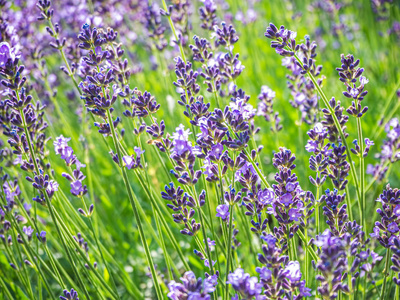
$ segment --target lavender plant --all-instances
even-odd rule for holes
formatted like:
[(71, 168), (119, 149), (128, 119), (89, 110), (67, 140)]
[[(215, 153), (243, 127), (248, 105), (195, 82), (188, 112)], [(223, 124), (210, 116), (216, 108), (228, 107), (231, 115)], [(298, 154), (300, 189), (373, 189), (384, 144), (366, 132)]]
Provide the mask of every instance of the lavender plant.
[[(400, 295), (400, 197), (397, 165), (400, 148), (398, 58), (396, 17), (400, 10), (389, 2), (313, 1), (299, 2), (206, 0), (198, 2), (182, 1), (38, 1), (0, 2), (0, 162), (0, 299), (154, 299), (205, 300), (274, 299), (398, 299)], [(268, 20), (286, 24), (298, 32), (276, 25)]]

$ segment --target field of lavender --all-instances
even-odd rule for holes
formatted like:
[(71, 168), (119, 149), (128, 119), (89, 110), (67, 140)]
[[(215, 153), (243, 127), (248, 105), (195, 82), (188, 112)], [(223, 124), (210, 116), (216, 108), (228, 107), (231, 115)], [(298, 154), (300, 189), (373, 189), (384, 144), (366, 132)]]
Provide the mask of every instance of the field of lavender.
[(396, 0), (203, 0), (199, 1), (179, 0), (0, 0), (0, 179), (0, 299), (171, 299), (176, 300), (303, 299), (400, 299), (400, 2)]

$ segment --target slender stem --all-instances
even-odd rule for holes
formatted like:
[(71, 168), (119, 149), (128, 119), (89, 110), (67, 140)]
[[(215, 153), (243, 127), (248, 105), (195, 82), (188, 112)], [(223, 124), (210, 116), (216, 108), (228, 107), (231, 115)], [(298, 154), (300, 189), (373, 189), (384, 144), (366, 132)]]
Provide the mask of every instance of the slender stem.
[(392, 109), (389, 113), (387, 117), (385, 117), (387, 113), (387, 111), (395, 98), (397, 91), (400, 86), (400, 77), (395, 87), (388, 98), (388, 101), (386, 101), (386, 105), (382, 113), (380, 118), (383, 122), (382, 126), (377, 126), (375, 131), (373, 135), (373, 140), (376, 141), (380, 136), (384, 129), (384, 124), (390, 120), (394, 115), (396, 113), (400, 106), (400, 101), (398, 101), (394, 109)]
[[(174, 24), (170, 15), (166, 16), (168, 17), (169, 24), (172, 31), (175, 39), (178, 44), (182, 58), (186, 65), (186, 60), (182, 44), (176, 32), (176, 30)], [(162, 0), (164, 9), (167, 13), (168, 12), (168, 8), (165, 0)]]
[(197, 196), (196, 190), (194, 184), (192, 187), (193, 195), (197, 204), (198, 208), (200, 211), (199, 215), (202, 232), (208, 258), (210, 270), (211, 275), (214, 275), (213, 264), (211, 253), (209, 245), (207, 238), (205, 226), (201, 210), (202, 210), (200, 204), (199, 200)]
[[(65, 55), (65, 53), (63, 49), (63, 47), (58, 48), (58, 49), (63, 60), (65, 64), (68, 71), (68, 75), (69, 75), (78, 91), (80, 91), (80, 89), (74, 77), (74, 73), (73, 73), (71, 68)], [(48, 24), (51, 30), (53, 31), (54, 35), (53, 37), (56, 39), (60, 38), (56, 30), (55, 29), (53, 24), (50, 18), (48, 20)]]
[[(9, 215), (13, 229), (11, 232), (13, 236), (14, 241), (17, 241), (17, 237), (15, 231), (17, 231), (22, 241), (23, 246), (24, 244), (25, 253), (30, 262), (35, 266), (35, 270), (39, 275), (45, 284), (46, 288), (53, 299), (56, 299), (52, 292), (50, 287), (38, 263), (35, 259), (35, 255), (34, 255), (30, 245), (26, 238), (24, 234), (18, 225), (15, 219), (9, 211), (5, 209), (2, 204), (1, 209), (9, 214)], [(26, 274), (25, 280), (26, 280), (29, 288), (29, 292), (34, 300), (33, 293), (30, 282), (28, 273), (26, 269), (26, 266), (22, 258), (21, 252), (19, 248), (19, 244), (15, 243), (21, 263)], [(2, 200), (6, 201), (5, 195), (3, 187), (1, 187), (3, 195)]]
[[(320, 213), (319, 209), (320, 205), (319, 201), (320, 191), (320, 186), (317, 186), (316, 200), (315, 203), (315, 213), (316, 231), (316, 235), (320, 233)], [(319, 172), (317, 173), (318, 175), (316, 176), (319, 176)]]
[[(46, 191), (42, 194), (44, 194), (46, 201), (47, 206), (54, 224), (58, 233), (59, 237), (61, 240), (68, 257), (68, 259), (72, 266), (82, 289), (85, 293), (87, 299), (90, 299), (89, 295), (83, 282), (79, 272), (76, 271), (74, 263), (69, 253), (69, 250), (66, 245), (57, 222), (55, 219), (52, 204), (48, 196)], [(41, 174), (37, 163), (30, 135), (28, 128), (26, 124), (25, 115), (22, 109), (20, 109), (20, 114), (22, 119), (23, 125), (24, 130), (29, 148), (29, 150), (34, 166), (37, 176)], [(19, 93), (17, 89), (16, 94), (19, 101)]]
[(57, 220), (60, 224), (62, 228), (62, 229), (65, 233), (64, 237), (68, 240), (72, 248), (76, 247), (76, 249), (79, 253), (80, 255), (89, 267), (90, 269), (107, 290), (110, 294), (112, 297), (117, 298), (112, 288), (109, 287), (102, 276), (99, 274), (97, 269), (92, 265), (90, 261), (87, 257), (85, 252), (84, 251), (73, 237), (71, 233), (61, 217), (60, 217), (56, 211), (55, 212), (55, 216)]
[[(230, 204), (229, 207), (230, 214), (229, 217), (228, 239), (227, 242), (226, 247), (227, 245), (227, 252), (226, 273), (226, 278), (225, 282), (227, 282), (230, 269), (232, 249), (231, 244), (232, 234), (233, 214), (233, 205)], [(229, 289), (229, 284), (226, 284), (225, 289), (225, 298), (223, 299), (228, 299)]]
[[(156, 225), (160, 238), (159, 240), (161, 245), (162, 251), (163, 249), (164, 259), (166, 264), (168, 275), (171, 281), (173, 278), (172, 272), (166, 248), (163, 235), (161, 228), (159, 217), (155, 211), (154, 207), (155, 206), (151, 205), (152, 211), (156, 221)], [(148, 173), (147, 171), (144, 171), (145, 176), (147, 185), (150, 186), (149, 178)], [(142, 149), (142, 145), (140, 137), (138, 134), (137, 138), (137, 142), (140, 149)], [(146, 169), (146, 164), (145, 155), (143, 155), (143, 162), (145, 166)]]
[[(352, 222), (354, 220), (352, 210), (352, 208), (350, 194), (349, 186), (347, 185), (346, 184), (345, 191), (346, 189), (346, 194), (345, 199), (347, 206), (347, 212), (349, 216), (349, 218)], [(359, 207), (360, 209), (360, 206)]]
[[(336, 128), (340, 135), (341, 139), (341, 141), (345, 147), (346, 148), (347, 158), (349, 161), (351, 173), (355, 184), (358, 197), (361, 199), (360, 187), (356, 173), (354, 164), (351, 156), (351, 152), (349, 148), (343, 131), (335, 113), (332, 107), (330, 106), (329, 101), (321, 88), (318, 84), (314, 76), (308, 71), (309, 78), (310, 78), (317, 90), (320, 95), (322, 100), (323, 100), (324, 104), (329, 111), (334, 121)], [(298, 62), (302, 65), (302, 61), (301, 60), (297, 55), (298, 54), (294, 54), (294, 56)]]
[[(204, 176), (203, 177), (203, 183), (206, 193), (206, 198), (207, 208), (210, 220), (211, 230), (213, 240), (216, 240), (215, 235), (215, 233), (211, 211), (210, 199), (208, 191), (207, 183)], [(220, 265), (218, 251), (218, 246), (215, 247), (217, 266), (218, 270), (221, 270)]]
[(13, 298), (11, 294), (3, 280), (1, 276), (0, 277), (0, 286), (3, 288), (1, 289), (8, 298), (10, 300), (14, 299)]
[[(46, 244), (44, 244), (43, 247), (48, 257), (49, 257), (50, 263), (55, 274), (53, 274), (55, 279), (57, 280), (61, 288), (65, 289), (67, 287), (64, 283), (55, 263), (55, 260), (53, 255), (49, 250)], [(22, 208), (20, 211), (23, 215), (26, 220), (31, 224), (38, 233), (40, 232), (39, 228), (37, 224), (37, 214), (35, 211), (35, 218), (31, 218), (26, 211), (23, 205), (18, 197), (13, 197), (18, 201), (18, 205)], [(23, 193), (25, 193), (24, 186), (20, 184), (20, 189), (21, 189)], [(42, 265), (46, 268), (48, 268), (46, 264), (42, 263)], [(35, 256), (40, 258), (40, 256), (36, 253), (35, 252)], [(39, 243), (39, 239), (37, 245), (38, 248)], [(37, 204), (37, 202), (34, 203)]]
[(386, 285), (386, 280), (388, 273), (389, 269), (390, 251), (391, 250), (387, 249), (385, 262), (385, 266), (383, 272), (383, 283), (380, 296), (380, 300), (384, 300), (385, 299)]
[[(116, 294), (118, 299), (120, 299), (117, 288), (113, 272), (109, 267), (107, 262), (104, 257), (103, 252), (100, 246), (99, 238), (98, 238), (94, 228), (92, 219), (92, 215), (91, 215), (89, 216), (88, 216), (90, 228), (92, 232), (93, 236), (99, 252), (103, 263), (107, 271), (110, 275), (115, 293)], [(83, 204), (85, 211), (88, 212), (88, 211), (84, 197), (81, 197), (81, 200)]]
[(115, 130), (111, 114), (109, 109), (106, 110), (108, 122), (111, 129), (113, 141), (115, 146), (118, 157), (119, 165), (122, 171), (124, 184), (128, 193), (129, 198), (134, 214), (135, 218), (137, 222), (139, 233), (145, 252), (146, 258), (149, 265), (155, 287), (156, 293), (158, 298), (162, 300), (162, 293), (161, 288), (159, 284), (157, 274), (155, 268), (145, 236), (142, 226), (141, 220), (139, 214), (135, 201), (134, 201), (131, 188), (129, 184), (129, 180), (127, 175), (126, 170), (122, 165), (122, 157)]
[(301, 231), (300, 228), (297, 232), (297, 234), (302, 241), (305, 246), (314, 260), (315, 261), (319, 260), (318, 259), (318, 257), (314, 250), (308, 243), (310, 241), (306, 240), (306, 239), (304, 235)]
[(358, 134), (360, 149), (360, 175), (361, 195), (361, 213), (360, 217), (361, 219), (361, 223), (363, 227), (365, 232), (367, 232), (366, 222), (365, 217), (366, 202), (365, 201), (365, 169), (364, 171), (365, 166), (363, 152), (364, 154), (364, 144), (362, 131), (361, 118), (357, 118), (357, 124)]

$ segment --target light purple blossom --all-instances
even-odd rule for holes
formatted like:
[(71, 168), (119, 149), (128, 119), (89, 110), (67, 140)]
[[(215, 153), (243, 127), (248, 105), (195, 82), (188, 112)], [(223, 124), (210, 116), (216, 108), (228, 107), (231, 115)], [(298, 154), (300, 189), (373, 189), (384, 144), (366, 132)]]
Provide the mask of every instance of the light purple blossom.
[(264, 205), (272, 204), (273, 201), (275, 197), (275, 193), (274, 193), (273, 189), (269, 188), (265, 188), (267, 189), (261, 190), (259, 191), (257, 195), (259, 202), (263, 204)]
[(308, 140), (307, 144), (306, 144), (305, 148), (307, 152), (314, 152), (318, 149), (319, 145), (317, 141), (313, 140)]
[(292, 208), (290, 209), (289, 209), (288, 213), (290, 220), (297, 221), (299, 221), (299, 219), (302, 215), (302, 214), (299, 210), (299, 209)]
[(31, 228), (31, 226), (28, 227), (24, 226), (23, 228), (23, 232), (29, 237), (27, 238), (31, 238), (32, 235), (34, 231), (35, 230)]
[(228, 275), (228, 279), (227, 284), (231, 284), (233, 289), (241, 294), (250, 298), (245, 298), (246, 299), (250, 299), (251, 296), (257, 296), (261, 294), (262, 290), (262, 284), (259, 283), (257, 277), (252, 277), (247, 273), (245, 273), (243, 269), (239, 268), (233, 272)]
[(289, 193), (287, 193), (282, 196), (281, 195), (280, 202), (283, 204), (287, 207), (294, 202), (291, 200), (293, 199), (292, 195)]
[(20, 189), (18, 185), (16, 185), (14, 186), (11, 182), (11, 186), (7, 180), (3, 185), (3, 187), (6, 197), (7, 202), (13, 201), (15, 196), (16, 197), (19, 196), (21, 193)]
[(79, 169), (84, 168), (86, 167), (86, 165), (81, 163), (77, 158), (75, 162), (75, 163), (77, 170), (81, 170)]
[(72, 148), (68, 146), (65, 147), (59, 150), (61, 155), (61, 159), (65, 160), (68, 166), (69, 163), (70, 164), (75, 157), (73, 154), (74, 152)]
[[(210, 267), (209, 260), (207, 259), (204, 260), (204, 265), (209, 268)], [(214, 266), (216, 262), (217, 261), (212, 261), (212, 265)]]
[(141, 156), (141, 153), (142, 155), (145, 151), (146, 150), (142, 150), (141, 148), (135, 146), (134, 148), (134, 152), (138, 155), (136, 156)]
[(244, 174), (249, 168), (250, 170), (252, 175), (258, 175), (254, 167), (250, 162), (246, 161), (244, 165), (235, 173), (235, 180), (239, 180), (242, 174)]
[(357, 88), (352, 88), (350, 91), (350, 95), (354, 98), (356, 98), (358, 96), (359, 92)]
[(131, 156), (123, 156), (123, 160), (127, 169), (131, 169), (135, 168), (136, 164), (136, 163), (135, 159)]
[(202, 117), (198, 119), (198, 125), (200, 129), (200, 133), (197, 134), (197, 137), (203, 137), (203, 138), (208, 136), (208, 128), (209, 130), (208, 123), (208, 119), (206, 117)]
[(58, 191), (59, 184), (55, 181), (54, 180), (50, 180), (47, 188), (47, 192), (54, 193), (56, 191)]
[(310, 293), (311, 289), (312, 288), (308, 288), (304, 285), (306, 284), (305, 280), (304, 280), (300, 282), (299, 291), (301, 296), (305, 297), (309, 297), (313, 295)]
[(256, 109), (253, 108), (252, 105), (251, 105), (247, 103), (242, 99), (237, 99), (236, 102), (231, 102), (229, 106), (234, 116), (242, 116), (244, 120), (248, 120), (253, 117), (254, 117), (256, 113)]
[[(208, 245), (211, 247), (216, 245), (216, 242), (215, 241), (210, 239), (211, 238), (207, 238)], [(203, 242), (205, 243), (204, 239)]]
[(365, 76), (361, 76), (360, 79), (360, 84), (363, 85), (367, 84), (369, 81)]
[(286, 187), (285, 187), (288, 192), (291, 192), (295, 190), (296, 186), (294, 183), (290, 182), (286, 184)]
[(77, 180), (79, 181), (75, 181), (70, 184), (71, 189), (70, 191), (73, 195), (77, 196), (81, 194), (80, 193), (84, 192), (84, 189), (81, 181)]
[(396, 216), (400, 216), (400, 204), (396, 205), (394, 209), (393, 208), (393, 212)]
[(204, 169), (203, 174), (206, 175), (208, 176), (206, 177), (211, 177), (215, 174), (212, 171), (213, 168), (216, 167), (216, 164), (213, 164), (210, 159), (206, 158), (204, 161), (204, 165), (200, 168), (202, 168)]
[(290, 261), (286, 266), (284, 270), (285, 273), (287, 278), (292, 281), (298, 281), (300, 280), (302, 275), (300, 269), (300, 265), (298, 261)]
[(223, 145), (219, 143), (215, 144), (211, 147), (211, 150), (209, 154), (214, 156), (217, 158), (215, 159), (220, 159), (221, 156), (223, 152)]
[(227, 220), (229, 217), (229, 205), (225, 204), (221, 205), (218, 205), (216, 209), (217, 212), (216, 217), (221, 217), (223, 221), (224, 220)]
[(379, 232), (380, 234), (380, 230), (376, 225), (373, 229), (373, 231), (374, 232), (370, 233), (370, 237), (374, 238), (378, 238), (380, 236)]
[(18, 157), (14, 160), (13, 164), (16, 165), (22, 165), (23, 163), (22, 155), (15, 155)]
[(0, 68), (4, 68), (5, 66), (5, 65), (9, 59), (14, 60), (16, 56), (15, 55), (15, 49), (11, 48), (9, 44), (7, 42), (4, 42), (0, 43)]
[(72, 139), (70, 138), (66, 138), (62, 135), (58, 136), (53, 143), (54, 147), (56, 153), (59, 154), (61, 153), (61, 150), (68, 146), (68, 142)]
[(379, 261), (381, 261), (383, 257), (378, 255), (378, 254), (373, 251), (371, 251), (371, 256), (373, 261), (373, 265), (374, 264)]
[(215, 286), (217, 285), (218, 281), (218, 277), (215, 273), (214, 275), (210, 276), (204, 280), (204, 293), (211, 293), (215, 291)]
[(274, 91), (270, 88), (267, 86), (265, 85), (261, 87), (261, 92), (262, 96), (266, 98), (268, 100), (272, 100), (274, 99), (276, 95), (275, 91)]
[(275, 237), (271, 234), (266, 234), (268, 235), (263, 235), (262, 234), (261, 239), (265, 241), (269, 248), (275, 247), (275, 245), (277, 241), (276, 237)]
[(367, 138), (365, 138), (365, 142), (366, 146), (370, 146), (374, 145), (374, 142), (371, 140)]
[(272, 273), (271, 270), (270, 270), (266, 267), (261, 267), (263, 268), (257, 267), (256, 270), (256, 272), (260, 274), (261, 275), (259, 275), (262, 280), (269, 281), (271, 278)]
[(389, 232), (394, 233), (395, 233), (399, 231), (399, 228), (396, 222), (393, 222), (389, 224), (387, 228)]

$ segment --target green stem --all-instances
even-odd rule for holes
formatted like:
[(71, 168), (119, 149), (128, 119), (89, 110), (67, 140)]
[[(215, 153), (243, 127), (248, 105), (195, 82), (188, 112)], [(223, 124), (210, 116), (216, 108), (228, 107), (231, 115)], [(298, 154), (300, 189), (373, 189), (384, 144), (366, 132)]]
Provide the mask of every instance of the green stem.
[(297, 232), (297, 234), (302, 241), (308, 251), (316, 263), (318, 259), (318, 257), (314, 250), (308, 243), (310, 241), (306, 240), (306, 239), (304, 235), (301, 231), (300, 228)]
[[(226, 278), (225, 282), (227, 282), (230, 269), (232, 249), (231, 245), (232, 235), (233, 214), (233, 205), (229, 204), (229, 210), (230, 212), (229, 219), (228, 238), (226, 246), (227, 246), (227, 251), (226, 274)], [(229, 293), (229, 284), (226, 284), (225, 289), (225, 298), (223, 299), (228, 299)]]
[[(320, 95), (322, 100), (323, 100), (324, 104), (329, 111), (334, 121), (335, 125), (335, 126), (340, 135), (341, 139), (341, 141), (345, 147), (346, 148), (347, 158), (349, 162), (350, 166), (351, 173), (355, 184), (358, 197), (361, 199), (360, 187), (356, 173), (354, 164), (352, 159), (351, 154), (350, 148), (349, 148), (343, 131), (335, 113), (333, 108), (330, 106), (329, 101), (319, 85), (318, 84), (314, 76), (308, 71), (308, 75)], [(302, 61), (295, 53), (294, 56), (298, 62), (302, 65)]]
[[(176, 32), (175, 27), (173, 23), (172, 19), (170, 15), (166, 16), (168, 17), (169, 24), (172, 31), (175, 39), (178, 44), (182, 58), (186, 65), (186, 60), (182, 44), (179, 39)], [(162, 0), (164, 9), (167, 13), (168, 12), (168, 8), (165, 0)]]
[[(103, 252), (100, 245), (99, 238), (98, 238), (94, 228), (92, 219), (92, 215), (91, 215), (89, 216), (88, 217), (89, 221), (90, 229), (92, 233), (99, 252), (103, 263), (107, 271), (110, 275), (114, 290), (118, 300), (119, 299), (120, 299), (117, 288), (113, 272), (109, 267), (107, 262), (104, 257)], [(88, 211), (84, 197), (81, 197), (81, 200), (83, 204), (86, 213), (87, 212), (88, 214)]]
[(387, 249), (385, 262), (385, 266), (383, 272), (383, 283), (380, 296), (380, 300), (384, 300), (385, 299), (386, 285), (386, 280), (389, 269), (390, 254), (390, 250), (388, 249)]
[(139, 214), (135, 201), (134, 201), (131, 188), (129, 184), (129, 180), (126, 171), (125, 167), (122, 166), (122, 157), (115, 130), (111, 114), (109, 109), (106, 110), (108, 122), (111, 129), (114, 144), (118, 156), (119, 166), (122, 170), (124, 184), (128, 193), (129, 198), (134, 214), (135, 218), (137, 222), (139, 233), (143, 247), (144, 247), (147, 261), (149, 265), (155, 287), (156, 292), (158, 299), (162, 299), (162, 293), (161, 288), (159, 284), (157, 274), (155, 268), (145, 236), (142, 226), (141, 220)]
[(202, 232), (208, 258), (210, 270), (211, 275), (214, 275), (213, 264), (211, 253), (209, 245), (207, 238), (205, 226), (201, 209), (202, 211), (199, 200), (197, 196), (196, 190), (194, 184), (192, 187), (193, 195), (197, 204), (199, 211), (200, 211), (199, 215)]
[(365, 232), (367, 232), (366, 222), (365, 217), (366, 202), (365, 201), (365, 194), (364, 190), (365, 186), (365, 171), (364, 158), (363, 154), (364, 150), (364, 144), (362, 130), (361, 118), (357, 118), (357, 126), (358, 134), (360, 149), (360, 175), (361, 195), (361, 213), (360, 217), (361, 219), (361, 223), (363, 227)]
[[(74, 272), (77, 277), (79, 282), (82, 289), (85, 293), (87, 299), (91, 299), (88, 293), (80, 275), (75, 269), (75, 265), (69, 253), (69, 250), (66, 245), (57, 222), (55, 219), (52, 204), (48, 196), (46, 191), (44, 191), (45, 200), (53, 222), (55, 226), (64, 248), (67, 254), (70, 263), (74, 270)], [(37, 163), (30, 135), (28, 128), (26, 124), (25, 115), (22, 109), (20, 109), (20, 114), (22, 119), (23, 125), (24, 130), (29, 148), (29, 149), (34, 166), (37, 176), (41, 174)], [(17, 89), (16, 94), (19, 101), (19, 93)]]
[(398, 101), (394, 109), (391, 110), (386, 118), (385, 118), (387, 111), (395, 98), (397, 91), (400, 86), (400, 77), (395, 87), (388, 98), (388, 101), (385, 101), (386, 105), (381, 115), (379, 120), (384, 120), (382, 125), (381, 126), (377, 126), (375, 131), (373, 135), (373, 140), (376, 141), (380, 136), (384, 129), (384, 125), (392, 118), (399, 108), (400, 106), (400, 101)]
[[(320, 232), (320, 212), (319, 210), (320, 204), (319, 202), (320, 186), (317, 186), (316, 200), (315, 203), (315, 210), (316, 234), (317, 236)], [(320, 174), (316, 175), (319, 176), (319, 175)]]
[(1, 289), (8, 298), (10, 300), (14, 299), (13, 298), (11, 294), (3, 280), (1, 276), (0, 279), (0, 286), (3, 288)]
[[(354, 220), (352, 210), (352, 208), (350, 194), (349, 186), (347, 184), (345, 188), (346, 192), (346, 196), (345, 199), (347, 206), (347, 210), (349, 217), (349, 218), (352, 222)], [(360, 209), (360, 206), (359, 207)]]
[[(161, 245), (162, 251), (163, 249), (164, 258), (166, 265), (169, 278), (170, 278), (171, 281), (173, 278), (171, 267), (168, 256), (168, 252), (167, 252), (165, 243), (159, 219), (159, 217), (155, 211), (153, 204), (152, 207), (152, 211), (156, 221), (156, 225), (160, 238), (159, 240)], [(149, 178), (147, 170), (144, 171), (147, 185), (150, 186)], [(142, 149), (141, 139), (139, 134), (137, 137), (137, 142), (140, 149)], [(143, 162), (146, 169), (146, 164), (145, 155), (143, 155)]]
[[(206, 198), (207, 208), (210, 220), (211, 230), (212, 236), (214, 241), (216, 240), (215, 236), (215, 232), (213, 222), (211, 207), (210, 203), (210, 199), (208, 191), (207, 183), (204, 176), (203, 177), (203, 183), (206, 193)], [(218, 251), (219, 246), (215, 246), (216, 257), (217, 265), (218, 270), (221, 270), (220, 265)]]

